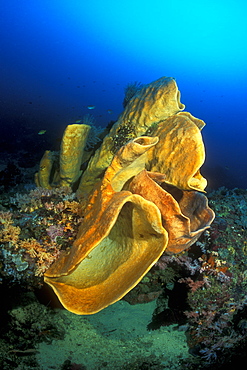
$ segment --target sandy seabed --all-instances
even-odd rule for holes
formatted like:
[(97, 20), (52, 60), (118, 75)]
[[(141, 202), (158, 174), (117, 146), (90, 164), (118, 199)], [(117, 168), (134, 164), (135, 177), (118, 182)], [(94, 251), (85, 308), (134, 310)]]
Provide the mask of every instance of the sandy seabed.
[(148, 362), (158, 360), (162, 368), (177, 369), (181, 360), (190, 357), (186, 340), (185, 332), (177, 330), (175, 325), (164, 327), (154, 331), (148, 331), (147, 326), (150, 322), (156, 305), (155, 301), (145, 304), (131, 305), (124, 301), (120, 301), (96, 314), (88, 316), (82, 315), (83, 316), (76, 315), (67, 311), (60, 311), (58, 319), (65, 328), (66, 334), (64, 340), (54, 340), (49, 344), (43, 342), (39, 344), (37, 358), (38, 363), (42, 369), (47, 370), (51, 369), (60, 370), (64, 361), (69, 359), (73, 363), (84, 365), (87, 370), (106, 369), (124, 369), (133, 368), (134, 364), (144, 362), (146, 358)]

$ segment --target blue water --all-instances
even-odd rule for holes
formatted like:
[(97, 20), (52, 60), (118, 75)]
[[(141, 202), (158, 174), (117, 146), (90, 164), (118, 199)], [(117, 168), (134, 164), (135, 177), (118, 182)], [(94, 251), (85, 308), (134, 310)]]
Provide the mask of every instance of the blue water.
[[(246, 162), (247, 156), (246, 142), (247, 136), (246, 99), (247, 73), (247, 25), (246, 18), (247, 4), (245, 0), (235, 1), (202, 0), (198, 1), (134, 0), (117, 1), (113, 0), (11, 0), (0, 2), (0, 69), (1, 73), (0, 92), (0, 151), (27, 152), (35, 158), (41, 156), (44, 149), (56, 149), (64, 129), (68, 123), (81, 119), (86, 113), (92, 113), (98, 125), (103, 126), (116, 119), (121, 112), (125, 86), (130, 82), (139, 81), (147, 84), (163, 76), (175, 77), (181, 93), (181, 101), (193, 115), (204, 120), (207, 124), (203, 131), (207, 157), (202, 173), (206, 175), (211, 187), (225, 186), (246, 188), (247, 180)], [(38, 135), (39, 130), (47, 130), (44, 135)], [(87, 110), (89, 105), (95, 106), (94, 110)]]

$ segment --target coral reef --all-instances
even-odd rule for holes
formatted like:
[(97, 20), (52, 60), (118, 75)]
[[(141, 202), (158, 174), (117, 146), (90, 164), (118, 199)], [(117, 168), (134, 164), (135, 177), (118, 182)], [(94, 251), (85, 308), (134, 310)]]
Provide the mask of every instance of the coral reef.
[[(180, 93), (174, 78), (163, 77), (153, 83), (138, 87), (126, 106), (118, 121), (114, 124), (96, 152), (85, 153), (90, 126), (84, 123), (67, 125), (62, 139), (60, 153), (55, 153), (47, 150), (41, 160), (39, 170), (36, 174), (35, 179), (38, 188), (25, 197), (17, 195), (10, 200), (24, 213), (19, 225), (14, 219), (20, 217), (17, 213), (13, 218), (2, 224), (1, 239), (3, 246), (4, 271), (8, 276), (13, 266), (13, 275), (17, 281), (23, 276), (45, 277), (45, 281), (52, 287), (63, 305), (74, 313), (83, 314), (95, 313), (120, 299), (137, 284), (165, 251), (169, 254), (175, 254), (189, 248), (210, 225), (214, 218), (214, 213), (208, 206), (206, 197), (202, 194), (207, 182), (199, 173), (205, 157), (201, 131), (205, 123), (186, 112), (181, 112), (185, 107), (180, 101)], [(76, 194), (80, 201), (65, 199), (66, 185), (74, 188), (78, 187)], [(27, 227), (31, 222), (37, 226), (36, 231)], [(87, 159), (88, 163), (83, 171), (80, 166)], [(83, 121), (88, 123), (93, 120), (89, 116)], [(54, 163), (59, 161), (59, 168), (55, 168)], [(144, 136), (148, 130), (150, 136)], [(76, 211), (72, 211), (74, 204)]]
[(26, 194), (22, 194), (18, 193), (9, 199), (9, 207), (11, 207), (11, 211), (0, 211), (0, 237), (1, 253), (0, 258), (1, 262), (0, 279), (6, 279), (11, 283), (21, 283), (31, 287), (41, 284), (40, 278), (52, 263), (56, 260), (59, 255), (61, 250), (69, 246), (76, 236), (81, 218), (81, 212), (78, 201), (75, 200), (75, 196), (69, 188), (58, 188), (49, 190), (42, 188), (37, 188)]
[(247, 299), (246, 290), (247, 286), (246, 273), (247, 254), (246, 249), (247, 231), (244, 219), (246, 218), (247, 192), (236, 189), (232, 191), (223, 188), (213, 192), (209, 196), (210, 204), (215, 210), (217, 216), (210, 232), (210, 239), (206, 240), (202, 240), (204, 250), (200, 258), (201, 267), (196, 282), (200, 281), (203, 286), (189, 290), (188, 299), (190, 310), (185, 312), (190, 326), (188, 332), (188, 343), (193, 348), (208, 362), (220, 362), (224, 359), (235, 353), (236, 348), (246, 343), (247, 337), (246, 322), (247, 324)]
[[(153, 330), (176, 323), (178, 330), (186, 330), (189, 352), (193, 357), (190, 362), (180, 365), (189, 369), (217, 366), (231, 359), (247, 343), (247, 275), (246, 271), (247, 247), (247, 190), (222, 188), (208, 194), (209, 203), (205, 195), (206, 179), (199, 173), (205, 157), (201, 130), (205, 123), (186, 112), (181, 112), (185, 107), (180, 102), (180, 93), (174, 79), (164, 77), (148, 85), (134, 84), (126, 90), (125, 109), (117, 121), (103, 131), (94, 129), (89, 125), (90, 117), (81, 124), (69, 125), (65, 131), (60, 152), (45, 151), (36, 176), (36, 189), (30, 183), (17, 192), (17, 183), (23, 178), (15, 167), (9, 166), (7, 170), (1, 173), (3, 192), (0, 197), (0, 287), (16, 287), (30, 291), (43, 285), (43, 278), (51, 285), (61, 302), (67, 309), (79, 314), (95, 313), (122, 298), (132, 304), (148, 302), (157, 299), (157, 305), (147, 329)], [(23, 327), (28, 327), (29, 334), (33, 333), (34, 342), (38, 342), (40, 336), (52, 338), (56, 330), (48, 324), (38, 328), (34, 322), (24, 322)], [(9, 356), (35, 355), (35, 346), (31, 346), (29, 338), (26, 346), (22, 343), (18, 348), (9, 346)], [(19, 310), (10, 312), (12, 329), (21, 323)], [(63, 366), (81, 366), (69, 360)], [(11, 167), (15, 173), (10, 177)], [(159, 359), (153, 363), (159, 366)], [(21, 326), (20, 333), (25, 331)]]

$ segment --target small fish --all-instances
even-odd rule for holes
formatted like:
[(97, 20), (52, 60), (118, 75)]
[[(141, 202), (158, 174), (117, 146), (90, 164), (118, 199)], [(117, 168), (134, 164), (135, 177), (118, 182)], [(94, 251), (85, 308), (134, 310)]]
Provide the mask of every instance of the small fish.
[(110, 109), (109, 109), (106, 111), (110, 114), (112, 114), (114, 112)]
[(78, 123), (76, 124), (81, 123), (82, 123), (82, 120), (76, 120), (75, 123)]
[(95, 106), (93, 105), (89, 105), (86, 107), (90, 110), (95, 109)]
[(41, 135), (45, 134), (47, 130), (41, 130), (37, 133), (40, 135)]

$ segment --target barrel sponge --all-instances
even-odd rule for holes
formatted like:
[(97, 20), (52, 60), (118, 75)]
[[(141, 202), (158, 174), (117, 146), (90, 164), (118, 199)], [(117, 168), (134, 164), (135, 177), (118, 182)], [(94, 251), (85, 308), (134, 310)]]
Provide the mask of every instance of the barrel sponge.
[(121, 146), (125, 145), (129, 141), (135, 138), (146, 134), (147, 130), (153, 125), (183, 110), (186, 107), (180, 101), (180, 92), (174, 78), (168, 77), (163, 77), (138, 89), (136, 93), (130, 100), (116, 123), (114, 124), (109, 133), (104, 139), (102, 144), (90, 160), (87, 168), (82, 176), (77, 194), (79, 197), (86, 196), (92, 189), (94, 185), (99, 179), (110, 164), (113, 157)]
[(204, 191), (207, 183), (206, 179), (202, 177), (199, 170), (205, 159), (205, 150), (201, 133), (201, 129), (206, 124), (201, 120), (194, 117), (189, 112), (180, 112), (159, 123), (153, 132), (152, 135), (159, 137), (159, 141), (148, 153), (148, 159), (146, 168), (150, 171), (163, 173), (166, 177), (166, 182), (183, 190), (191, 190)]
[(90, 126), (85, 124), (72, 124), (67, 126), (64, 133), (62, 140), (60, 154), (60, 186), (71, 186), (75, 182), (76, 182), (81, 174), (80, 168), (82, 163), (83, 152), (86, 144), (88, 135), (90, 130)]
[[(97, 312), (120, 299), (139, 282), (154, 264), (165, 250), (168, 240), (168, 235), (162, 224), (161, 214), (157, 206), (144, 198), (127, 190), (120, 190), (126, 180), (140, 170), (141, 162), (144, 166), (145, 161), (138, 161), (139, 156), (141, 157), (156, 142), (149, 138), (134, 143), (130, 143), (114, 157), (112, 165), (108, 168), (102, 180), (97, 185), (89, 198), (77, 238), (69, 251), (63, 253), (45, 273), (45, 282), (51, 286), (65, 308), (77, 314), (92, 314)], [(134, 166), (137, 160), (139, 165)]]
[(39, 166), (39, 170), (35, 175), (35, 182), (36, 186), (45, 188), (50, 189), (51, 189), (50, 178), (51, 172), (53, 165), (54, 160), (52, 159), (54, 158), (53, 154), (54, 153), (47, 149), (41, 159)]

